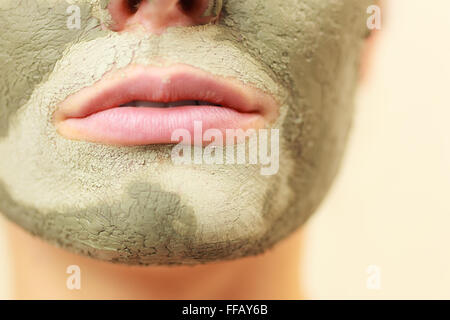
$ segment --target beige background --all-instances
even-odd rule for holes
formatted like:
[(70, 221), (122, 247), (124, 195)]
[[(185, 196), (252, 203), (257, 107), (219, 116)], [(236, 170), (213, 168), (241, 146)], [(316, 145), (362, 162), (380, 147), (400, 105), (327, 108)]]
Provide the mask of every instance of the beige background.
[[(450, 0), (387, 0), (384, 10), (382, 36), (378, 41), (369, 81), (362, 86), (358, 101), (358, 111), (348, 152), (341, 172), (327, 200), (308, 225), (308, 239), (304, 277), (311, 296), (317, 298), (450, 298), (450, 63)], [(366, 270), (369, 265), (377, 265), (381, 271), (381, 290), (367, 290), (366, 283), (368, 276)]]
[[(310, 298), (450, 298), (450, 196), (450, 0), (387, 0), (383, 13), (382, 34), (378, 41), (369, 76), (361, 88), (357, 101), (358, 106), (353, 133), (342, 170), (326, 201), (307, 226), (307, 240), (303, 276)], [(0, 298), (9, 298), (9, 274), (8, 253), (3, 233), (0, 228)], [(380, 269), (379, 280), (380, 288), (376, 290), (367, 288), (368, 266), (376, 266)]]

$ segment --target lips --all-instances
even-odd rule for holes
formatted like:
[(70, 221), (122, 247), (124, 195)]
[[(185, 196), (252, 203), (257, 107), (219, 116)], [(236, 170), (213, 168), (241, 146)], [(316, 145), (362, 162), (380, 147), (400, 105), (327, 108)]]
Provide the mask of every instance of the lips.
[(176, 129), (184, 129), (194, 134), (194, 122), (201, 121), (203, 130), (217, 129), (225, 135), (227, 129), (256, 129), (264, 127), (278, 117), (278, 105), (272, 97), (255, 88), (243, 84), (237, 80), (219, 77), (187, 65), (176, 65), (168, 67), (160, 67), (133, 65), (123, 69), (109, 73), (96, 83), (70, 96), (58, 106), (54, 116), (55, 125), (59, 134), (68, 139), (123, 146), (178, 143), (171, 136)]

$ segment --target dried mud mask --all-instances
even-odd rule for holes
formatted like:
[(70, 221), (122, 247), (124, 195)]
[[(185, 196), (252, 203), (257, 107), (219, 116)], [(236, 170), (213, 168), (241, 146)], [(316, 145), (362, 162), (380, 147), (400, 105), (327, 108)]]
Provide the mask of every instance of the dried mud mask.
[[(373, 1), (349, 0), (276, 0), (223, 0), (219, 20), (212, 24), (170, 27), (158, 35), (139, 29), (128, 32), (117, 32), (106, 28), (112, 23), (107, 1), (85, 0), (33, 0), (21, 1), (3, 0), (0, 4), (0, 69), (0, 211), (27, 231), (69, 250), (103, 260), (132, 264), (191, 264), (236, 258), (262, 253), (304, 223), (321, 201), (336, 173), (345, 144), (352, 115), (353, 96), (357, 81), (359, 56), (366, 32), (366, 9)], [(172, 145), (124, 146), (120, 147), (66, 139), (57, 133), (53, 121), (56, 106), (69, 96), (96, 83), (108, 72), (136, 65), (164, 67), (178, 64), (188, 65), (227, 79), (234, 79), (273, 96), (279, 104), (279, 118), (270, 126), (280, 130), (279, 172), (264, 177), (256, 165), (175, 165), (170, 158)], [(68, 28), (68, 19), (75, 11), (67, 11), (70, 6), (78, 7), (80, 28)]]

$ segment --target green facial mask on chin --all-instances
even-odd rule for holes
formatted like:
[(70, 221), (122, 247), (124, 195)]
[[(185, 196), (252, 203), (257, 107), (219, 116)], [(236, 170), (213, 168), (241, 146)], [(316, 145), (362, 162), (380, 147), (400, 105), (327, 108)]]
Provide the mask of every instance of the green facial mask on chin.
[[(337, 170), (351, 123), (354, 93), (357, 83), (360, 52), (367, 32), (366, 9), (374, 1), (336, 0), (223, 0), (220, 20), (215, 24), (190, 27), (173, 27), (158, 35), (140, 30), (133, 32), (113, 32), (104, 27), (110, 24), (106, 1), (86, 0), (32, 0), (24, 1), (2, 0), (0, 7), (0, 212), (31, 233), (69, 250), (103, 260), (132, 264), (192, 264), (243, 257), (261, 253), (302, 225), (317, 207), (325, 194)], [(187, 64), (219, 76), (236, 79), (272, 95), (280, 104), (280, 116), (272, 127), (280, 130), (280, 168), (277, 174), (262, 177), (259, 166), (243, 165), (174, 165), (170, 157), (172, 145), (121, 147), (65, 139), (57, 133), (52, 120), (56, 105), (72, 94), (97, 82), (109, 71), (124, 68), (130, 64), (155, 65)], [(71, 4), (80, 9), (80, 29), (70, 29), (67, 25)]]

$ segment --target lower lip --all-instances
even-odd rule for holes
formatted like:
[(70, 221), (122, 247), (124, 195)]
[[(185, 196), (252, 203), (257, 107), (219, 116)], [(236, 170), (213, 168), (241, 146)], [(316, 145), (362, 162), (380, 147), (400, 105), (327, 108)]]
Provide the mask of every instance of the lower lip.
[(120, 107), (105, 110), (83, 118), (69, 118), (60, 122), (57, 129), (62, 135), (71, 139), (125, 146), (135, 145), (168, 144), (178, 143), (180, 138), (176, 130), (181, 129), (185, 130), (194, 136), (194, 122), (200, 120), (203, 132), (209, 129), (219, 130), (225, 138), (227, 129), (238, 129), (261, 128), (265, 122), (261, 114), (251, 113), (242, 113), (230, 108), (211, 106), (184, 106), (168, 108), (148, 108)]

